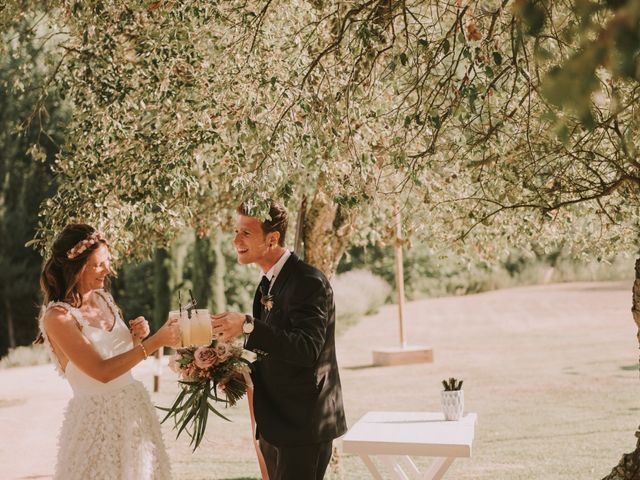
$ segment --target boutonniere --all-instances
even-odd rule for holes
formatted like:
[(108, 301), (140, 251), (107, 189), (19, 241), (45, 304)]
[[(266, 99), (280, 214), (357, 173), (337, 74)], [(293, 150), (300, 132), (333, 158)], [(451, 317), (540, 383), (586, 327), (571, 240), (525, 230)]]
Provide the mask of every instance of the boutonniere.
[(273, 303), (274, 296), (268, 292), (267, 288), (265, 292), (265, 289), (261, 288), (261, 296), (260, 303), (264, 306), (265, 310), (269, 312), (273, 307), (274, 301)]

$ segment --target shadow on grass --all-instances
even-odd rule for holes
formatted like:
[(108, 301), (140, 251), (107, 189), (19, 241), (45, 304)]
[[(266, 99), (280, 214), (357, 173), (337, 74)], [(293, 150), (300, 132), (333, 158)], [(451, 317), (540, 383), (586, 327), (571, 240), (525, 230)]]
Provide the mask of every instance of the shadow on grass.
[(367, 364), (365, 365), (357, 365), (353, 366), (343, 367), (342, 368), (346, 370), (362, 370), (372, 368), (379, 367), (379, 365), (371, 364)]
[(621, 366), (620, 369), (626, 371), (635, 371), (639, 370), (640, 364), (637, 363), (635, 364), (625, 366)]
[(0, 408), (9, 407), (11, 407), (24, 404), (28, 401), (24, 398), (20, 398), (18, 399), (0, 399)]
[(620, 280), (618, 281), (614, 281), (608, 282), (604, 284), (592, 285), (582, 285), (578, 284), (573, 287), (566, 288), (569, 290), (576, 291), (615, 291), (617, 290), (628, 291), (633, 280)]

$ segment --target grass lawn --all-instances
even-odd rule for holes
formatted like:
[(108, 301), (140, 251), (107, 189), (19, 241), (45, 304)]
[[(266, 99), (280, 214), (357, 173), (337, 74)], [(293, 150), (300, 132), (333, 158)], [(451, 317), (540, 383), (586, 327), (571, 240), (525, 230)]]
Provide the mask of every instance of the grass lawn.
[[(435, 363), (392, 367), (372, 367), (371, 354), (372, 348), (394, 346), (399, 342), (395, 306), (384, 306), (377, 315), (366, 317), (338, 338), (338, 353), (347, 415), (350, 426), (368, 410), (439, 411), (440, 380), (453, 376), (464, 379), (466, 410), (479, 414), (472, 458), (456, 460), (445, 478), (464, 480), (568, 480), (601, 479), (619, 461), (621, 454), (635, 448), (634, 433), (640, 422), (637, 332), (630, 313), (631, 302), (630, 283), (574, 283), (502, 290), (464, 297), (450, 297), (412, 302), (406, 306), (406, 329), (409, 343), (433, 346)], [(65, 382), (57, 377), (50, 365), (0, 370), (0, 461), (3, 479), (48, 478), (53, 472), (57, 435), (64, 407), (71, 393)], [(247, 405), (245, 401), (225, 412), (233, 421), (229, 423), (212, 417), (205, 439), (197, 452), (192, 453), (185, 436), (175, 441), (175, 434), (168, 422), (163, 428), (176, 480), (258, 479), (259, 472), (252, 447)], [(359, 458), (349, 455), (341, 456), (341, 472), (332, 476), (346, 480), (371, 478)], [(156, 405), (170, 406), (176, 392), (175, 375), (164, 367), (160, 392), (151, 395)], [(136, 374), (150, 388), (153, 364), (148, 362), (136, 369)]]
[[(433, 364), (386, 367), (372, 367), (371, 348), (397, 344), (397, 324), (394, 306), (386, 306), (377, 315), (366, 318), (343, 334), (337, 342), (347, 415), (350, 425), (368, 410), (439, 410), (440, 380), (453, 375), (464, 379), (466, 410), (479, 413), (472, 458), (455, 461), (446, 477), (463, 480), (496, 479), (522, 480), (541, 479), (573, 480), (604, 477), (618, 461), (623, 452), (633, 450), (640, 414), (636, 330), (630, 314), (630, 285), (626, 283), (588, 284), (584, 283), (510, 289), (465, 297), (451, 297), (413, 302), (407, 305), (407, 331), (411, 344), (432, 345), (436, 356)], [(203, 445), (192, 455), (185, 437), (175, 442), (170, 428), (164, 428), (177, 479), (251, 479), (259, 477), (250, 442), (250, 427), (245, 403), (228, 410), (233, 422), (212, 421)], [(331, 477), (348, 480), (369, 478), (367, 471), (357, 456), (342, 455), (341, 471)], [(156, 403), (166, 405), (173, 399), (174, 385), (164, 380), (162, 391), (155, 396)], [(427, 458), (417, 463), (427, 465)]]

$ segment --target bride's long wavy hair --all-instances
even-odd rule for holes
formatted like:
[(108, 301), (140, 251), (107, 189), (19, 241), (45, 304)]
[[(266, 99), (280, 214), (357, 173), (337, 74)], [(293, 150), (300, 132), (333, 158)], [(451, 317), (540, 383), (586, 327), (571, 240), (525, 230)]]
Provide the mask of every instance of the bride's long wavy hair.
[(68, 224), (54, 241), (49, 259), (46, 262), (40, 276), (40, 284), (44, 297), (44, 305), (52, 301), (64, 301), (77, 308), (82, 305), (82, 299), (79, 289), (79, 279), (86, 265), (88, 257), (102, 244), (109, 246), (106, 241), (102, 239), (98, 240), (72, 259), (68, 258), (67, 253), (80, 242), (87, 239), (97, 231), (88, 224)]

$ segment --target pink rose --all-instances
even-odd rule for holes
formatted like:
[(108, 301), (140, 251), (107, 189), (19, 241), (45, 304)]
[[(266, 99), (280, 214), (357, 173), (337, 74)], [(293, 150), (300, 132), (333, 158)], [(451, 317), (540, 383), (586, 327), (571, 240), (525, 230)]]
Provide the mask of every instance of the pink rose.
[(216, 353), (218, 358), (221, 362), (223, 362), (230, 358), (232, 353), (229, 345), (224, 343), (219, 343), (215, 348)]
[(181, 369), (180, 374), (181, 381), (182, 380), (187, 380), (191, 381), (196, 379), (197, 377), (197, 372), (199, 371), (194, 364), (190, 364), (185, 368)]
[(215, 349), (207, 347), (200, 347), (195, 350), (194, 355), (194, 362), (197, 367), (201, 369), (207, 369), (215, 364), (218, 359), (218, 356)]

